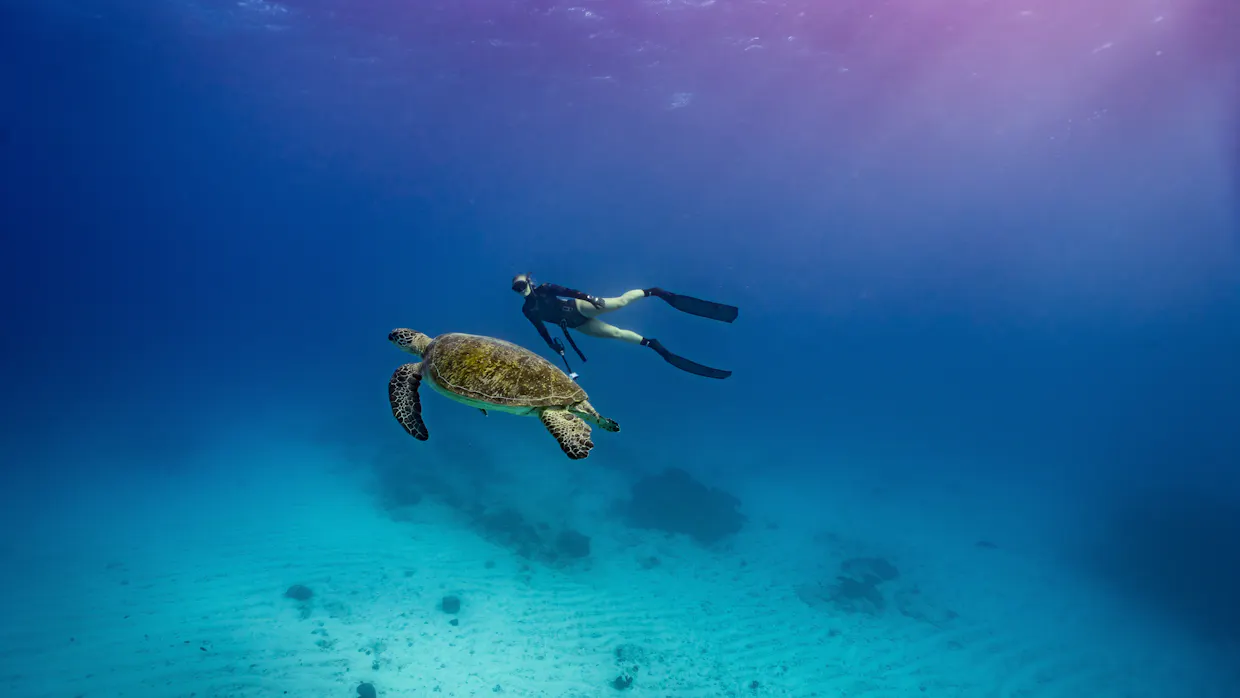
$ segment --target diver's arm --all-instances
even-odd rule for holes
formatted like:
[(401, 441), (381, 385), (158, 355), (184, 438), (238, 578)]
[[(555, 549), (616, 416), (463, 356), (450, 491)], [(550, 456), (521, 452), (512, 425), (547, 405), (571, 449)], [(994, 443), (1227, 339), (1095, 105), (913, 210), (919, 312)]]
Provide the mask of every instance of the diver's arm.
[(560, 350), (548, 331), (542, 321), (528, 313), (522, 312), (525, 316), (534, 326), (543, 340), (554, 350), (558, 352)]
[(541, 287), (547, 291), (561, 297), (568, 297), (586, 301), (597, 307), (603, 307), (603, 300), (580, 291), (551, 283), (546, 283)]

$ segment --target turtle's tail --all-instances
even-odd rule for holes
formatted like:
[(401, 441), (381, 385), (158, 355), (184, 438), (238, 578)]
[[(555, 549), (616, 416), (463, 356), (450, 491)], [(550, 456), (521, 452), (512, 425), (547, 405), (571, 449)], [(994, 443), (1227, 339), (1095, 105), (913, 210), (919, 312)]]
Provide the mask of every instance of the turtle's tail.
[(681, 370), (700, 376), (718, 379), (725, 379), (731, 376), (733, 372), (705, 366), (671, 353), (655, 338), (642, 338), (641, 345), (649, 347), (656, 351), (668, 363)]

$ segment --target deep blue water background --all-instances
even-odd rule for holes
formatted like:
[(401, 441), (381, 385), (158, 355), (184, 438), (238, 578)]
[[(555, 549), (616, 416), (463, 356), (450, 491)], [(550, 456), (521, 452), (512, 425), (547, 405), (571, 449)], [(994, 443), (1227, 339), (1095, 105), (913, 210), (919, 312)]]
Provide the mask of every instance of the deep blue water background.
[[(517, 271), (605, 296), (652, 284), (741, 306), (735, 326), (716, 325), (646, 302), (613, 318), (692, 358), (737, 372), (719, 383), (677, 373), (646, 350), (583, 338), (582, 383), (627, 432), (602, 442), (594, 458), (641, 468), (681, 462), (702, 473), (757, 469), (798, 482), (853, 468), (895, 482), (989, 481), (1027, 492), (1042, 526), (1069, 541), (1074, 530), (1111, 532), (1113, 547), (1157, 550), (1096, 565), (1121, 578), (1189, 564), (1209, 605), (1185, 601), (1175, 580), (1137, 584), (1138, 591), (1214, 631), (1236, 632), (1240, 493), (1240, 251), (1236, 199), (1236, 58), (1214, 24), (1183, 11), (1170, 34), (1156, 37), (1116, 14), (1117, 59), (1103, 68), (1086, 61), (1097, 42), (1066, 20), (1025, 34), (984, 13), (960, 24), (961, 60), (995, 67), (973, 84), (926, 57), (946, 55), (952, 38), (925, 39), (926, 15), (902, 19), (896, 5), (885, 33), (850, 15), (798, 26), (815, 51), (742, 50), (746, 35), (784, 34), (777, 19), (737, 5), (704, 14), (617, 11), (592, 30), (553, 6), (438, 5), (352, 9), (305, 2), (280, 13), (252, 5), (4, 4), (0, 8), (3, 230), (0, 276), (4, 298), (3, 496), (9, 524), (54, 512), (61, 492), (154, 473), (174, 479), (183, 459), (233, 427), (361, 440), (393, 431), (383, 386), (401, 357), (384, 339), (391, 327), (485, 333), (539, 347), (507, 283)], [(1074, 57), (1027, 65), (1015, 58), (1039, 45)], [(463, 424), (477, 415), (443, 407), (434, 420)], [(546, 436), (531, 428), (527, 438), (556, 457)], [(1212, 16), (1227, 25), (1236, 13), (1220, 4)], [(677, 92), (694, 94), (688, 106), (671, 109)], [(831, 83), (845, 63), (856, 79)], [(1172, 57), (1151, 64), (1155, 43)], [(1204, 491), (1211, 504), (1180, 505)]]

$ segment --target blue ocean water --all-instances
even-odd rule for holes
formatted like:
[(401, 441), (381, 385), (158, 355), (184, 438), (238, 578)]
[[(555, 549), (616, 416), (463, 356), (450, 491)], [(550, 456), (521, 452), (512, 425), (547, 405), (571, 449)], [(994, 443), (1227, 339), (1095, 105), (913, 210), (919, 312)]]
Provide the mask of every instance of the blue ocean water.
[[(479, 695), (1101, 697), (1240, 696), (1240, 117), (1240, 12), (1221, 0), (978, 2), (392, 2), (0, 1), (0, 203), (5, 385), (0, 476), (0, 685), (20, 696), (356, 696)], [(714, 381), (677, 370), (648, 348), (572, 333), (588, 361), (567, 355), (593, 405), (622, 426), (615, 435), (595, 428), (590, 458), (570, 462), (537, 420), (469, 409), (422, 389), (430, 441), (415, 442), (394, 421), (385, 390), (393, 369), (411, 359), (386, 341), (393, 327), (502, 337), (559, 362), (523, 315), (510, 279), (519, 272), (605, 298), (652, 285), (741, 308), (731, 325), (681, 313), (655, 298), (640, 299), (606, 319), (733, 376)]]

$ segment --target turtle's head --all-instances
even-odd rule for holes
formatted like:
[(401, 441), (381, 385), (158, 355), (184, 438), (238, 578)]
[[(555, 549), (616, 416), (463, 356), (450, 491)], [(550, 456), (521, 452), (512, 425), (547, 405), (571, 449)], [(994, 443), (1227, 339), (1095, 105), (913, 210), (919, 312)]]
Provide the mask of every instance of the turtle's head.
[(397, 346), (401, 350), (419, 357), (423, 355), (426, 349), (431, 342), (431, 338), (425, 334), (404, 328), (399, 328), (390, 332), (388, 336), (388, 340)]
[(532, 291), (535, 282), (531, 273), (523, 273), (515, 276), (512, 281), (512, 290), (523, 296), (528, 296)]

